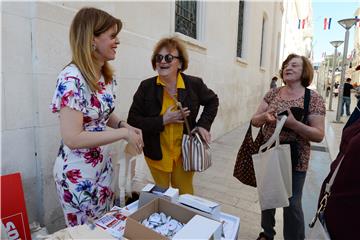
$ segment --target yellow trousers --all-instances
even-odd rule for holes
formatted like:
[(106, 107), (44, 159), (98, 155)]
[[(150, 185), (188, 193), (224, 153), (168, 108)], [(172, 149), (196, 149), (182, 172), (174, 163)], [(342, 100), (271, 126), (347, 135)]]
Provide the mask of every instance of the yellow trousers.
[(193, 194), (194, 191), (192, 182), (193, 180), (194, 172), (187, 172), (183, 170), (183, 167), (181, 161), (177, 161), (179, 162), (173, 164), (173, 171), (171, 172), (165, 172), (149, 166), (149, 168), (156, 184), (157, 185), (164, 188), (168, 188), (171, 184), (171, 187), (180, 189), (179, 190), (179, 194)]

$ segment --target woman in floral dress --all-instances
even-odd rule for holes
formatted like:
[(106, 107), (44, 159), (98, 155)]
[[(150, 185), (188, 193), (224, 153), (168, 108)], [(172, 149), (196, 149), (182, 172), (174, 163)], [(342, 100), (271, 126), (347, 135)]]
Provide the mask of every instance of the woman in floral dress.
[(59, 74), (51, 106), (52, 112), (59, 113), (62, 141), (53, 171), (58, 195), (64, 212), (66, 224), (72, 226), (83, 224), (89, 219), (95, 219), (99, 217), (111, 208), (114, 198), (114, 193), (110, 186), (113, 170), (110, 155), (106, 145), (122, 139), (127, 140), (140, 154), (143, 144), (141, 130), (133, 127), (122, 121), (113, 113), (115, 106), (114, 100), (115, 96), (113, 92), (115, 83), (112, 70), (107, 61), (115, 59), (116, 49), (119, 43), (117, 36), (123, 26), (120, 20), (99, 9), (91, 8), (82, 8), (74, 18), (70, 30), (70, 44), (72, 52), (72, 61)]

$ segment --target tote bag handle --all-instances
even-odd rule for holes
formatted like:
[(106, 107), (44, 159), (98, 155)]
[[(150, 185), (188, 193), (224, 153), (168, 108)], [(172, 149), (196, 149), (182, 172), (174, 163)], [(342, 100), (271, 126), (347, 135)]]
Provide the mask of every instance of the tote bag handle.
[(277, 120), (277, 122), (275, 130), (273, 134), (268, 141), (259, 148), (259, 153), (263, 151), (266, 147), (266, 151), (275, 141), (277, 147), (280, 143), (279, 142), (279, 135), (286, 121), (287, 117), (286, 115), (283, 115), (280, 120)]

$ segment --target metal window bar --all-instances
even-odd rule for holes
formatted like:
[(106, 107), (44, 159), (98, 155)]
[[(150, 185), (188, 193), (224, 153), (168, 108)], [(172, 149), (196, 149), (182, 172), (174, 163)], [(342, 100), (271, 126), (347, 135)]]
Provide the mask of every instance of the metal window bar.
[(175, 17), (175, 31), (196, 39), (197, 37), (197, 2), (195, 1), (181, 1), (177, 0), (175, 4), (176, 4)]
[(242, 57), (242, 46), (243, 28), (244, 6), (244, 2), (245, 1), (241, 0), (239, 2), (239, 9), (238, 26), (238, 30), (237, 47), (237, 57)]
[(260, 57), (260, 66), (263, 66), (263, 51), (264, 39), (265, 23), (265, 19), (263, 16), (262, 26), (261, 41)]

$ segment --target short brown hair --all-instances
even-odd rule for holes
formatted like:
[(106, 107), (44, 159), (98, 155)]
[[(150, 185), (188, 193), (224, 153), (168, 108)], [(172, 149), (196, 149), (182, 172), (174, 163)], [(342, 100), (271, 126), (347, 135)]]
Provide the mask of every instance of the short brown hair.
[(152, 66), (155, 71), (156, 67), (156, 56), (160, 51), (164, 47), (168, 49), (169, 51), (175, 49), (177, 50), (179, 55), (179, 59), (181, 63), (181, 71), (185, 71), (187, 69), (189, 60), (188, 59), (188, 54), (186, 49), (184, 45), (179, 38), (175, 37), (170, 37), (168, 38), (163, 38), (158, 41), (154, 48), (154, 50), (151, 59)]
[[(313, 67), (309, 60), (306, 57), (295, 54), (289, 54), (285, 61), (282, 64), (282, 66), (279, 72), (281, 78), (283, 79), (283, 72), (289, 62), (294, 58), (301, 58), (303, 63), (303, 68), (301, 78), (301, 82), (302, 86), (307, 87), (310, 85), (313, 79), (313, 76), (314, 72)], [(284, 83), (286, 84), (285, 80)]]

